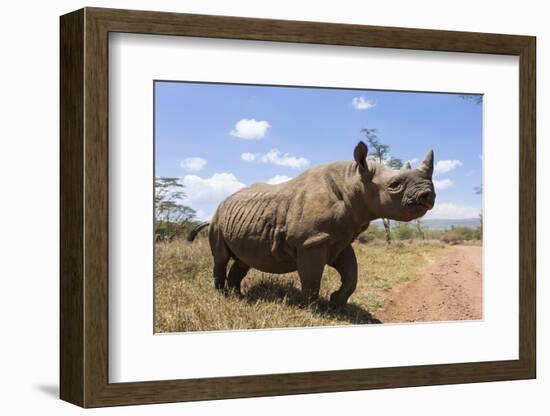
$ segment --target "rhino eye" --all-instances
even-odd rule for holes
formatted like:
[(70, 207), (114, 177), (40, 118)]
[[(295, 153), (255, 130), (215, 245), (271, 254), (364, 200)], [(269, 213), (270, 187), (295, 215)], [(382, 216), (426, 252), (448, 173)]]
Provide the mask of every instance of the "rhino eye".
[(388, 191), (392, 193), (398, 193), (402, 191), (403, 187), (403, 183), (400, 181), (393, 181), (395, 182), (391, 182), (388, 186)]

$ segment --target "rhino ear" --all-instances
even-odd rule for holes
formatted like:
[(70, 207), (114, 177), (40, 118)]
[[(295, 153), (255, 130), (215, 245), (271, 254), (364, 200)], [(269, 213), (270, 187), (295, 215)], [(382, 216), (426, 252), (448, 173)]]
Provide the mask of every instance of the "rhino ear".
[(425, 159), (421, 164), (418, 169), (426, 173), (431, 177), (433, 174), (433, 166), (434, 154), (433, 150), (430, 150), (427, 155)]
[(359, 141), (354, 150), (354, 158), (357, 164), (361, 167), (365, 169), (367, 168), (367, 163), (366, 159), (368, 152), (368, 148), (366, 144), (362, 141)]
[(405, 162), (401, 168), (401, 170), (408, 170), (412, 169), (412, 167), (409, 161)]

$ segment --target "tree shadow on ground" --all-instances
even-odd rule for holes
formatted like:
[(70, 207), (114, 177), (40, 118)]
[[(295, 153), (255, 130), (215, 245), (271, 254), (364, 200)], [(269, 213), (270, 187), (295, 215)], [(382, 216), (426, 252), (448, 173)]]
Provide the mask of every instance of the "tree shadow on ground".
[(246, 292), (243, 297), (248, 303), (253, 304), (258, 301), (282, 303), (283, 302), (290, 306), (297, 306), (304, 309), (308, 309), (312, 312), (328, 319), (332, 319), (355, 324), (378, 324), (382, 322), (377, 319), (368, 311), (362, 307), (353, 303), (349, 303), (342, 307), (336, 308), (332, 307), (327, 299), (320, 298), (313, 302), (308, 303), (302, 294), (301, 291), (288, 282), (261, 281), (247, 288)]

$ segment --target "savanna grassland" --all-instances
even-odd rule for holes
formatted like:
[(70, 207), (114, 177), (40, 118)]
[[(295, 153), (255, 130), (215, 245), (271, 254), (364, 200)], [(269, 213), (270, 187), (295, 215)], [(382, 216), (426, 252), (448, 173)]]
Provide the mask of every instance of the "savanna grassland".
[(336, 310), (329, 307), (328, 296), (339, 287), (339, 274), (328, 265), (324, 272), (319, 300), (311, 304), (305, 303), (300, 291), (299, 279), (296, 273), (273, 275), (252, 269), (242, 283), (243, 298), (233, 294), (225, 295), (212, 288), (212, 259), (207, 238), (198, 238), (192, 243), (182, 240), (156, 243), (155, 250), (155, 332), (177, 332), (319, 326), (330, 326), (379, 322), (374, 316), (384, 305), (390, 292), (402, 284), (415, 280), (421, 270), (429, 264), (446, 256), (450, 248), (439, 241), (413, 241), (397, 242), (388, 247), (383, 244), (367, 244), (355, 242), (354, 247), (358, 261), (359, 274), (357, 288), (346, 306)]

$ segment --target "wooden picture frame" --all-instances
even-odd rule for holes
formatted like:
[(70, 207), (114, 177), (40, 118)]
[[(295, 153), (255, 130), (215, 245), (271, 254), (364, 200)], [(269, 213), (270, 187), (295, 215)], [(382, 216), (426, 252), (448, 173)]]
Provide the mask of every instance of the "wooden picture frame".
[[(91, 407), (344, 391), (536, 378), (536, 288), (536, 239), (535, 60), (536, 42), (534, 37), (522, 36), (306, 22), (92, 8), (86, 8), (62, 16), (60, 20), (61, 111), (60, 230), (60, 395), (62, 399), (83, 407)], [(122, 383), (109, 383), (108, 374), (108, 139), (108, 36), (110, 32), (305, 43), (472, 53), (513, 55), (519, 57), (520, 74), (519, 109), (520, 130), (519, 285), (519, 360), (514, 360), (297, 373)]]

